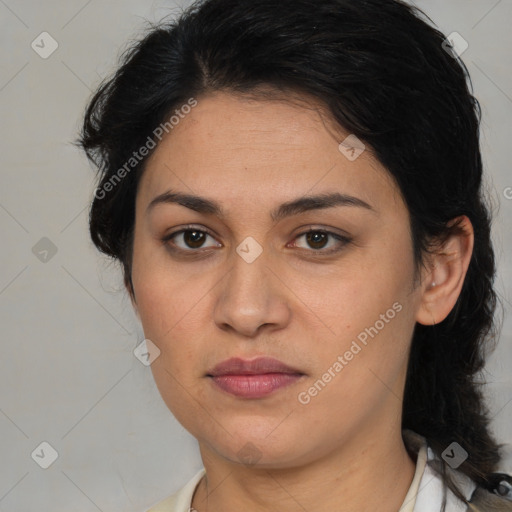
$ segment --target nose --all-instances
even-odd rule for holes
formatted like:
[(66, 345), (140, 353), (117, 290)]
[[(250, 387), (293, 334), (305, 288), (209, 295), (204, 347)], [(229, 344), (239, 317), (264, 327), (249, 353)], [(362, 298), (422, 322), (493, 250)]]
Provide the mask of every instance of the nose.
[(286, 295), (287, 288), (270, 265), (270, 260), (264, 251), (259, 257), (250, 263), (246, 261), (238, 254), (234, 252), (232, 268), (221, 282), (221, 286), (214, 310), (214, 321), (219, 328), (225, 330), (231, 330), (245, 337), (255, 337), (263, 330), (264, 326), (270, 331), (279, 330), (287, 325), (291, 317), (291, 313)]

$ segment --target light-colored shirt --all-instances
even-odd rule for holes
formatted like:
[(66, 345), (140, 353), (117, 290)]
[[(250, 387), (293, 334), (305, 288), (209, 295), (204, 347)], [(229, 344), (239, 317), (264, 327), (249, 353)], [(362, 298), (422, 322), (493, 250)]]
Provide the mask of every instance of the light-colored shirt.
[[(403, 436), (404, 442), (409, 451), (416, 455), (416, 467), (412, 482), (401, 506), (398, 512), (437, 512), (441, 510), (443, 495), (443, 483), (440, 476), (426, 463), (437, 458), (437, 457), (424, 438), (410, 430), (403, 430)], [(205, 474), (205, 469), (201, 468), (183, 487), (145, 512), (191, 512), (192, 508), (192, 498), (199, 483)], [(458, 486), (468, 501), (476, 487), (475, 483), (465, 475), (460, 472), (456, 472)], [(467, 506), (456, 497), (448, 488), (447, 497), (446, 512), (467, 512)]]

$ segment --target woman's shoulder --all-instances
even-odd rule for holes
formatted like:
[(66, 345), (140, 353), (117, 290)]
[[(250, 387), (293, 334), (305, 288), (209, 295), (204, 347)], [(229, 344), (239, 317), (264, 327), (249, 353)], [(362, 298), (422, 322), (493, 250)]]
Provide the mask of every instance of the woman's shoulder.
[(162, 501), (161, 501), (146, 511), (147, 512), (189, 512), (191, 509), (191, 503), (194, 492), (202, 477), (204, 476), (205, 472), (204, 468), (203, 468), (195, 474), (187, 483), (173, 494)]

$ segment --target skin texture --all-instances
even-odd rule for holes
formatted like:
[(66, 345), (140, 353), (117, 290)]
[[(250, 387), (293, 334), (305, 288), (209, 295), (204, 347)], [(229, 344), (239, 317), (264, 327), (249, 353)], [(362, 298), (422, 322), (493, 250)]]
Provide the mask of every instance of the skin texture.
[[(348, 134), (338, 131), (313, 101), (301, 104), (280, 100), (254, 100), (222, 92), (197, 98), (198, 104), (159, 144), (148, 161), (137, 192), (132, 277), (135, 295), (131, 297), (146, 336), (162, 351), (151, 367), (162, 397), (173, 414), (198, 441), (207, 475), (196, 490), (193, 505), (198, 511), (277, 510), (398, 511), (414, 476), (414, 462), (406, 452), (401, 435), (401, 411), (408, 353), (415, 322), (430, 324), (444, 320), (458, 298), (473, 246), (472, 224), (465, 218), (466, 235), (450, 237), (441, 253), (430, 259), (416, 282), (408, 211), (390, 174), (371, 154), (370, 147), (352, 162), (337, 147)], [(215, 364), (235, 356), (250, 360), (258, 356), (272, 356), (304, 373), (300, 380), (261, 399), (240, 399), (218, 389), (206, 374)], [(303, 196), (336, 192), (355, 196), (373, 207), (341, 206), (308, 211), (273, 222), (269, 213), (279, 205)], [(297, 396), (315, 384), (351, 346), (353, 341), (398, 302), (401, 308), (355, 356), (306, 404), (300, 403)], [(219, 202), (226, 215), (201, 214), (179, 204), (159, 204), (147, 210), (152, 199), (169, 190), (201, 196)], [(250, 235), (264, 251), (250, 264), (235, 249)], [(351, 238), (346, 244), (331, 237), (310, 242), (303, 233), (311, 228), (324, 229)], [(181, 234), (164, 243), (163, 237), (191, 225), (197, 230), (209, 230), (202, 244)], [(243, 465), (239, 450), (253, 458)], [(172, 241), (182, 252), (172, 252)], [(321, 256), (335, 247), (340, 251)]]

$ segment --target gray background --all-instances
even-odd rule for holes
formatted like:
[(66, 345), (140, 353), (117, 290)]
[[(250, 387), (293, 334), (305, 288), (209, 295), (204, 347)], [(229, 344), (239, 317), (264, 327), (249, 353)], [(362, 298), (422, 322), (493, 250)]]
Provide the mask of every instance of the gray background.
[[(0, 224), (2, 231), (2, 264), (0, 268), (0, 301), (2, 329), (0, 375), (0, 511), (142, 511), (183, 485), (202, 466), (195, 441), (173, 418), (159, 396), (150, 371), (135, 358), (132, 351), (144, 336), (123, 289), (119, 269), (95, 251), (87, 233), (87, 208), (95, 185), (93, 169), (70, 142), (76, 136), (83, 108), (100, 78), (111, 71), (128, 40), (137, 37), (146, 19), (156, 21), (169, 13), (179, 13), (179, 4), (162, 0), (70, 1), (0, 0), (0, 83), (1, 153)], [(504, 306), (503, 329), (498, 349), (488, 361), (486, 378), (495, 435), (503, 443), (512, 443), (512, 302), (512, 233), (510, 221), (512, 213), (510, 158), (512, 106), (511, 38), (512, 0), (427, 0), (417, 2), (446, 34), (457, 30), (470, 45), (462, 56), (472, 76), (475, 92), (483, 107), (482, 142), (489, 191), (497, 210), (493, 234), (499, 266), (497, 285)], [(58, 452), (58, 459), (47, 469), (42, 469), (30, 455), (45, 440)], [(44, 60), (30, 45), (45, 30), (59, 43), (56, 51)], [(47, 237), (58, 250), (54, 255), (39, 252), (48, 247)], [(512, 451), (503, 469), (512, 471)]]

